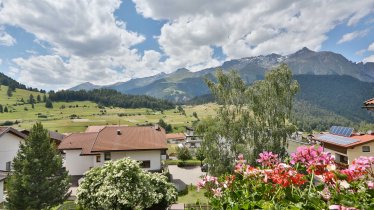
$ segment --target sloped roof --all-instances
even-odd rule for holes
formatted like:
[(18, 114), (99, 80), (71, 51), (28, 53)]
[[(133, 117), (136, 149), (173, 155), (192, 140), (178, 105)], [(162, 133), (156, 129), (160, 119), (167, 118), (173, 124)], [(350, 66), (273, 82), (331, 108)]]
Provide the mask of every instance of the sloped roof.
[[(91, 150), (92, 151), (114, 151), (137, 150), (161, 149), (165, 149), (167, 148), (165, 132), (163, 129), (156, 129), (152, 126), (123, 126), (119, 127), (106, 127), (99, 132)], [(117, 131), (120, 131), (120, 135), (117, 134)]]
[[(98, 132), (75, 133), (68, 136), (61, 143), (58, 148), (61, 150), (67, 150), (82, 149), (82, 155), (88, 155), (97, 154), (97, 152), (106, 151), (123, 151), (146, 150), (167, 149), (166, 138), (164, 129), (157, 129), (151, 126), (106, 126)], [(119, 130), (120, 134), (117, 134)]]
[(96, 132), (89, 132), (87, 133), (75, 133), (71, 134), (64, 138), (64, 139), (58, 147), (58, 149), (63, 150), (72, 150), (81, 149), (82, 151), (81, 155), (92, 155), (91, 148), (96, 138), (98, 133)]
[(166, 134), (166, 139), (171, 139), (184, 140), (186, 137), (184, 133), (169, 133), (171, 134)]
[(335, 145), (340, 147), (347, 148), (352, 148), (356, 146), (372, 142), (374, 142), (374, 135), (370, 134), (358, 135), (354, 135), (354, 134), (349, 137), (343, 137), (344, 138), (350, 140), (351, 140), (352, 143), (339, 143), (339, 139), (342, 138), (342, 137), (338, 135), (328, 134), (331, 136), (335, 136), (337, 137), (335, 141), (329, 141), (325, 139), (319, 138), (321, 137), (326, 134), (324, 133), (316, 135), (315, 134), (312, 138), (318, 141), (324, 142)]
[(6, 133), (10, 133), (19, 137), (23, 139), (25, 139), (27, 136), (21, 132), (11, 127), (1, 126), (0, 127), (0, 136), (4, 135)]

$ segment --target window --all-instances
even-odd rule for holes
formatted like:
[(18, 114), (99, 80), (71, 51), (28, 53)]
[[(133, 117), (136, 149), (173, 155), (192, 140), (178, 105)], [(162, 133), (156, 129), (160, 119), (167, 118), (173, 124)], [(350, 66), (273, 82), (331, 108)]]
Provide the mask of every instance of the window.
[(109, 152), (105, 152), (104, 155), (104, 159), (105, 161), (110, 160), (111, 160), (111, 153)]
[(370, 146), (362, 146), (362, 152), (370, 152)]
[(6, 171), (11, 171), (11, 161), (7, 162), (6, 163)]
[(150, 160), (142, 160), (144, 161), (139, 161), (140, 163), (140, 167), (143, 168), (150, 168)]
[(96, 158), (96, 162), (101, 162), (101, 155), (97, 155)]

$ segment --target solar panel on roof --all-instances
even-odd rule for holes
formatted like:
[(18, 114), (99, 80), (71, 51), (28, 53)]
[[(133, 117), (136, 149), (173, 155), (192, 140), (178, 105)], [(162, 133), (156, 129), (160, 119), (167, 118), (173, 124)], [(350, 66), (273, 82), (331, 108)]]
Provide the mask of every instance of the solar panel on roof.
[(353, 131), (353, 128), (338, 126), (332, 126), (330, 129), (329, 133), (331, 134), (343, 136), (350, 137)]
[(348, 145), (360, 141), (358, 140), (346, 137), (333, 135), (329, 134), (325, 134), (320, 136), (319, 135), (318, 139), (329, 142), (336, 144), (343, 145)]

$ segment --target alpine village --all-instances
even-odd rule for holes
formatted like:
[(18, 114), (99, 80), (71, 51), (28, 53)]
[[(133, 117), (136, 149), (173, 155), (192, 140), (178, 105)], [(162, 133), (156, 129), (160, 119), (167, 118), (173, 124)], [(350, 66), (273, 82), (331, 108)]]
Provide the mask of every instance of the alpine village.
[(0, 0), (0, 210), (185, 210), (250, 210), (255, 209), (278, 210), (374, 210), (374, 0), (261, 1), (229, 0), (208, 1), (168, 0)]

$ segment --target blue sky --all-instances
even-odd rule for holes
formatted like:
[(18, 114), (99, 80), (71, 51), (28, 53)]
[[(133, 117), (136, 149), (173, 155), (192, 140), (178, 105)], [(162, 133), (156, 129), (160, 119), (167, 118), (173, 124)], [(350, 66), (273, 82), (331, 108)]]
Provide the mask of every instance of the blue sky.
[(161, 0), (96, 0), (92, 1), (84, 0), (78, 1), (70, 0), (62, 1), (44, 0), (40, 1), (0, 0), (0, 71), (18, 80), (26, 85), (46, 89), (58, 89), (67, 88), (88, 81), (97, 84), (108, 84), (133, 78), (153, 75), (162, 72), (168, 73), (183, 67), (196, 71), (204, 68), (217, 66), (226, 60), (273, 53), (285, 55), (292, 53), (305, 46), (315, 51), (332, 51), (343, 55), (352, 62), (374, 62), (374, 4), (373, 0), (353, 1), (293, 1), (276, 1), (262, 2), (241, 0), (233, 1), (218, 0), (213, 4), (208, 1), (191, 0), (187, 1)]

